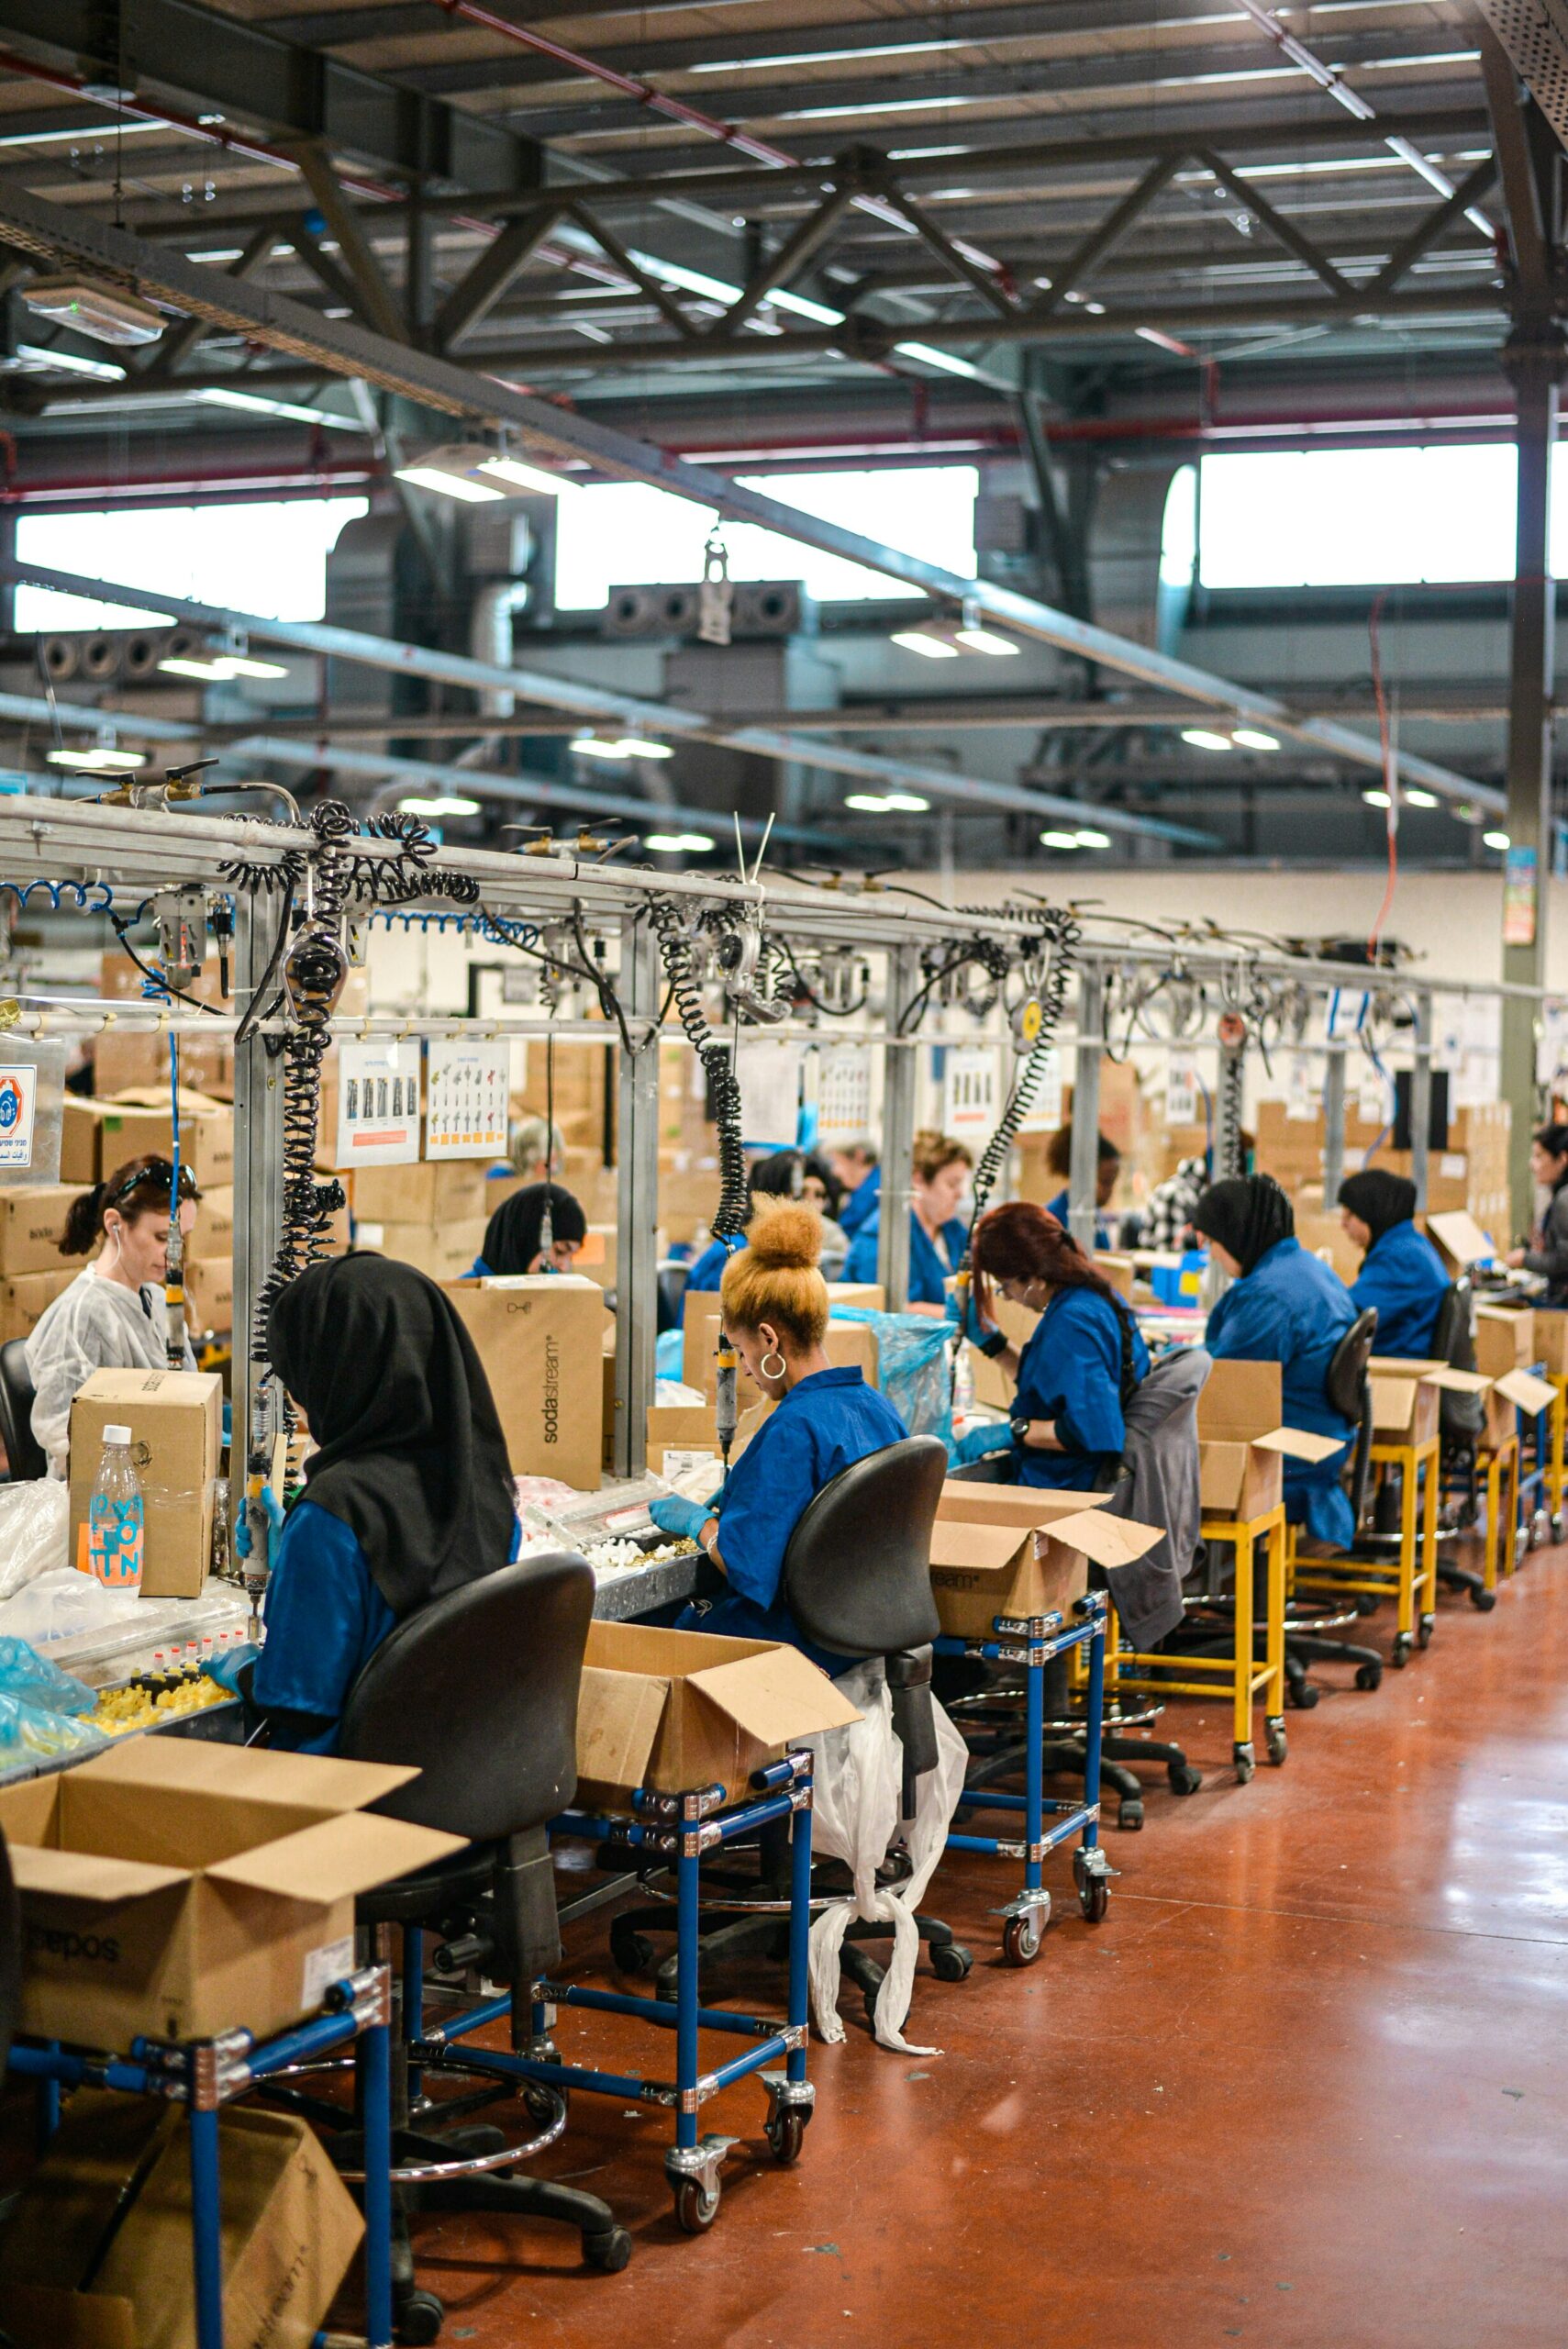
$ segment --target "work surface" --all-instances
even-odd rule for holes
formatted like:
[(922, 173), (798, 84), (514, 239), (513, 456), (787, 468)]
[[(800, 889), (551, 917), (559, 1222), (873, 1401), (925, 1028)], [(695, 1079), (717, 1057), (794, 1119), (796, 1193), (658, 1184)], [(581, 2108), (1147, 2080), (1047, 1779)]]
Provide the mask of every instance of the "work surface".
[[(846, 1991), (847, 2044), (810, 2051), (820, 2101), (798, 2170), (782, 2174), (764, 2156), (755, 2090), (716, 2099), (703, 2125), (737, 2133), (717, 2229), (699, 2240), (676, 2233), (662, 2166), (668, 2121), (581, 2097), (550, 2168), (608, 2198), (637, 2240), (622, 2277), (589, 2277), (562, 2232), (475, 2216), (416, 2221), (419, 2266), (447, 2303), (451, 2343), (810, 2349), (866, 2340), (887, 2349), (1562, 2349), (1568, 2322), (1568, 1548), (1536, 1553), (1489, 1618), (1445, 1598), (1432, 1648), (1370, 1696), (1348, 1688), (1290, 1718), (1291, 1760), (1239, 1788), (1228, 1773), (1229, 1724), (1216, 1705), (1173, 1708), (1167, 1720), (1209, 1775), (1200, 1794), (1180, 1802), (1152, 1776), (1146, 1830), (1106, 1838), (1118, 1876), (1103, 1926), (1081, 1921), (1062, 1858), (1047, 1864), (1057, 1917), (1032, 1970), (1002, 1968), (991, 1909), (1012, 1884), (977, 1859), (943, 1866), (928, 1903), (973, 1941), (978, 1964), (962, 1987), (920, 1976), (910, 2037), (945, 2051), (913, 2062), (873, 2047)], [(558, 2035), (570, 2054), (649, 2046), (633, 2030), (563, 2012)], [(577, 1978), (608, 1979), (602, 1917), (573, 1929)], [(713, 1986), (738, 1999), (749, 1978), (738, 1968)]]

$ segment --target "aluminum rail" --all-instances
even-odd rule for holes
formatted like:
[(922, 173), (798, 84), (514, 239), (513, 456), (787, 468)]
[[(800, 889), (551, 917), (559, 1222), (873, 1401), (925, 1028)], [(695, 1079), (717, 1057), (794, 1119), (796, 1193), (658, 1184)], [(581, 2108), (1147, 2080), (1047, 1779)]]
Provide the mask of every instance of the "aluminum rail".
[[(446, 416), (512, 428), (528, 448), (547, 458), (664, 488), (736, 521), (748, 521), (904, 582), (955, 608), (971, 600), (996, 626), (1247, 722), (1279, 729), (1359, 765), (1383, 770), (1385, 758), (1377, 740), (1329, 719), (1304, 718), (1274, 696), (1236, 685), (990, 581), (971, 580), (788, 507), (705, 466), (696, 465), (543, 399), (209, 268), (107, 224), (16, 188), (0, 185), (0, 233), (7, 243), (47, 262), (80, 263), (185, 314), (320, 365), (328, 373), (361, 378)], [(1503, 796), (1435, 763), (1398, 751), (1391, 760), (1402, 780), (1487, 809), (1503, 807)]]

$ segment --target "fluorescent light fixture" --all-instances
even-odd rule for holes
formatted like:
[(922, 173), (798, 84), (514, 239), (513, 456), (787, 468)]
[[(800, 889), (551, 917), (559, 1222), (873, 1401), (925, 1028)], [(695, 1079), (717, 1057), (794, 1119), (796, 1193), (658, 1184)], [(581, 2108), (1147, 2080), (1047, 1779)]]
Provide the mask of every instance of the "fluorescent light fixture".
[(886, 796), (881, 794), (864, 793), (847, 794), (843, 804), (846, 807), (859, 813), (878, 814), (887, 812), (888, 803)]
[(1111, 837), (1103, 831), (1090, 828), (1082, 828), (1073, 835), (1079, 847), (1099, 849), (1111, 847), (1112, 843)]
[(711, 852), (715, 846), (714, 838), (695, 832), (676, 832), (673, 833), (651, 833), (644, 836), (643, 846), (655, 853), (703, 852)]
[(218, 657), (227, 675), (262, 679), (275, 679), (286, 677), (289, 673), (285, 664), (260, 659), (248, 653), (228, 653)]
[(1229, 751), (1232, 746), (1230, 738), (1209, 729), (1195, 728), (1181, 730), (1181, 740), (1194, 747), (1218, 751)]
[(894, 346), (895, 354), (920, 362), (934, 368), (970, 379), (978, 377), (981, 369), (953, 354), (917, 341), (904, 341)]
[[(864, 57), (869, 52), (859, 49), (839, 48), (802, 52), (785, 53), (752, 59), (707, 61), (687, 68), (694, 73), (730, 72), (795, 67), (810, 64), (854, 61)], [(933, 39), (884, 45), (870, 52), (878, 59), (952, 50), (966, 45), (955, 39)]]
[(1040, 836), (1040, 844), (1054, 850), (1075, 851), (1081, 846), (1080, 836), (1075, 832), (1049, 829), (1041, 832)]
[(425, 488), (462, 502), (477, 503), (503, 500), (506, 493), (501, 488), (470, 478), (465, 473), (447, 470), (433, 462), (403, 466), (395, 469), (395, 477), (408, 484)]
[(1435, 808), (1440, 804), (1437, 795), (1418, 787), (1407, 787), (1403, 794), (1404, 801), (1410, 807), (1426, 809)]
[(117, 364), (100, 361), (57, 349), (18, 342), (16, 347), (16, 357), (30, 370), (61, 372), (99, 381), (124, 382), (127, 371)]
[(955, 633), (955, 642), (968, 651), (995, 657), (1016, 656), (1021, 649), (1015, 641), (981, 625), (967, 622)]
[(570, 747), (577, 754), (619, 763), (635, 759), (666, 760), (674, 754), (671, 746), (637, 736), (612, 737), (587, 733), (573, 738)]
[(363, 431), (361, 422), (306, 405), (223, 387), (207, 387), (192, 395), (201, 403), (283, 420), (289, 420), (332, 429)]
[(1364, 803), (1370, 807), (1387, 809), (1391, 804), (1390, 796), (1387, 792), (1378, 789), (1366, 789), (1361, 795)]
[(162, 314), (131, 294), (83, 276), (67, 274), (34, 279), (19, 287), (20, 299), (30, 311), (94, 339), (119, 347), (141, 346), (159, 340), (167, 323)]
[(1506, 852), (1511, 845), (1509, 834), (1503, 830), (1488, 829), (1483, 833), (1484, 843), (1488, 847), (1498, 852)]
[(172, 655), (160, 661), (158, 666), (160, 673), (206, 682), (220, 682), (226, 679), (228, 673), (217, 659), (179, 655)]
[(79, 751), (63, 749), (52, 750), (46, 753), (47, 763), (83, 772), (112, 774), (132, 772), (147, 764), (144, 753), (117, 749), (106, 744), (99, 744)]
[(288, 671), (285, 664), (254, 658), (245, 651), (215, 651), (206, 655), (171, 655), (158, 662), (159, 672), (204, 682), (228, 682), (238, 677), (277, 679), (286, 677)]
[(77, 128), (15, 133), (0, 136), (0, 149), (51, 144), (95, 145), (106, 141), (111, 135), (117, 139), (168, 130), (169, 126), (162, 122), (116, 122), (112, 134), (101, 117), (94, 123)]
[(1247, 727), (1233, 729), (1231, 740), (1236, 746), (1261, 751), (1276, 751), (1280, 746), (1278, 739), (1258, 729)]
[(884, 795), (884, 805), (889, 812), (908, 813), (913, 814), (929, 812), (930, 805), (929, 798), (912, 792), (894, 790)]
[(481, 802), (464, 796), (442, 793), (428, 796), (411, 796), (401, 798), (397, 804), (400, 811), (421, 817), (442, 817), (471, 816), (481, 812)]
[(911, 629), (892, 633), (889, 641), (906, 651), (932, 660), (956, 659), (960, 657), (956, 645), (935, 634), (919, 629)]
[(504, 440), (500, 446), (479, 441), (461, 441), (445, 444), (423, 453), (412, 463), (396, 468), (396, 478), (467, 503), (492, 502), (526, 492), (555, 494), (578, 484), (517, 457)]
[(577, 488), (579, 484), (541, 468), (528, 464), (506, 452), (485, 458), (477, 468), (480, 473), (523, 491), (552, 495)]
[(636, 736), (622, 737), (618, 746), (622, 756), (633, 759), (665, 760), (674, 755), (672, 747), (662, 742)]

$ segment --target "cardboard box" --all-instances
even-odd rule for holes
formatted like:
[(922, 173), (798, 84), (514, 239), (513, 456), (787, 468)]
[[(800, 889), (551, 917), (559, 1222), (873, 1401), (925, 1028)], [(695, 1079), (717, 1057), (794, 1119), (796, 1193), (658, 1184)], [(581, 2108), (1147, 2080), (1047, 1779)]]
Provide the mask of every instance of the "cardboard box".
[[(717, 1375), (716, 1349), (721, 1317), (717, 1293), (699, 1293), (685, 1319), (682, 1382), (711, 1398), (716, 1395)], [(824, 1336), (824, 1350), (832, 1367), (860, 1367), (867, 1385), (876, 1386), (878, 1378), (878, 1357), (875, 1335), (867, 1324), (829, 1321)]]
[(647, 1414), (646, 1453), (650, 1470), (671, 1480), (701, 1459), (720, 1459), (714, 1405), (707, 1403), (698, 1406), (651, 1406)]
[[(190, 2252), (191, 2199), (187, 2132), (177, 2110), (89, 2088), (75, 2096), (42, 2164), (33, 2174), (0, 2242), (0, 2301), (21, 2349), (128, 2349), (155, 2342), (160, 2349), (195, 2349), (196, 2336)], [(308, 2124), (287, 2115), (243, 2108), (225, 2110), (218, 2120), (224, 2336), (230, 2343), (267, 2343), (269, 2349), (308, 2349), (364, 2233), (357, 2208)]]
[(1369, 1365), (1373, 1418), (1373, 1439), (1380, 1442), (1419, 1446), (1440, 1434), (1441, 1396), (1444, 1391), (1485, 1396), (1492, 1382), (1485, 1373), (1456, 1370), (1438, 1360), (1373, 1356)]
[(186, 1260), (225, 1261), (233, 1257), (235, 1232), (234, 1190), (231, 1185), (218, 1185), (203, 1192), (191, 1233), (186, 1240), (185, 1252)]
[(60, 1183), (76, 1191), (93, 1187), (101, 1178), (100, 1143), (103, 1104), (67, 1093), (61, 1100), (61, 1142)]
[(1342, 1448), (1340, 1440), (1283, 1426), (1282, 1372), (1278, 1363), (1217, 1360), (1199, 1397), (1197, 1410), (1200, 1469), (1200, 1503), (1204, 1515), (1242, 1524), (1268, 1513), (1283, 1500), (1284, 1460), (1289, 1456), (1309, 1462), (1327, 1459)]
[(878, 1311), (885, 1310), (885, 1289), (880, 1283), (827, 1283), (830, 1309), (835, 1310), (841, 1306)]
[(234, 1326), (234, 1274), (231, 1261), (201, 1259), (187, 1264), (183, 1270), (187, 1329), (199, 1333), (228, 1334)]
[(1477, 1370), (1496, 1380), (1516, 1368), (1526, 1368), (1539, 1358), (1536, 1347), (1534, 1313), (1529, 1308), (1516, 1309), (1478, 1306), (1474, 1317), (1474, 1338)]
[(1556, 1390), (1550, 1381), (1527, 1369), (1516, 1369), (1504, 1375), (1494, 1383), (1493, 1392), (1510, 1411), (1516, 1409), (1532, 1417), (1548, 1410), (1555, 1399)]
[(329, 1984), (352, 1969), (355, 1895), (459, 1851), (460, 1838), (368, 1813), (367, 1808), (417, 1775), (413, 1769), (148, 1736), (128, 1740), (72, 1769), (0, 1788), (0, 1815), (20, 1897), (25, 1950), (19, 2028), (95, 2048), (126, 2049), (138, 2033), (170, 2039), (206, 2038), (239, 2024), (261, 2036), (317, 2008)]
[[(93, 1040), (94, 1084), (98, 1094), (107, 1098), (127, 1089), (167, 1088), (170, 1077), (169, 1036), (150, 1028), (128, 1032), (111, 1028)], [(182, 1081), (214, 1097), (231, 1100), (234, 1087), (234, 1052), (230, 1034), (185, 1034), (181, 1039), (180, 1062)]]
[(554, 1476), (581, 1491), (597, 1490), (603, 1469), (606, 1308), (599, 1286), (583, 1276), (541, 1275), (448, 1285), (448, 1292), (471, 1335), (490, 1379), (514, 1474)]
[(806, 1736), (853, 1722), (860, 1716), (827, 1677), (797, 1648), (597, 1620), (590, 1625), (579, 1701), (577, 1747), (579, 1800), (624, 1807), (640, 1787), (670, 1794), (717, 1784), (733, 1801), (746, 1791), (751, 1775)]
[(141, 1589), (147, 1597), (188, 1598), (201, 1595), (210, 1558), (215, 1480), (219, 1471), (223, 1383), (215, 1374), (110, 1369), (92, 1372), (72, 1402), (70, 1427), (70, 1507), (72, 1557), (83, 1561), (89, 1503), (102, 1453), (104, 1426), (122, 1422), (132, 1429), (131, 1454), (143, 1489), (145, 1530)]
[(1106, 1252), (1096, 1252), (1095, 1258), (1095, 1268), (1118, 1293), (1130, 1304), (1133, 1300), (1135, 1268), (1132, 1258)]
[(59, 1271), (29, 1275), (0, 1283), (0, 1344), (29, 1336), (49, 1304), (78, 1277), (81, 1265), (73, 1264)]
[(1104, 1515), (1105, 1495), (1036, 1488), (993, 1486), (951, 1480), (945, 1482), (931, 1540), (931, 1578), (942, 1631), (956, 1637), (990, 1638), (995, 1619), (1022, 1620), (1059, 1611), (1066, 1613), (1087, 1588), (1090, 1560), (1107, 1569), (1132, 1563), (1162, 1539), (1160, 1530)]
[(1568, 1376), (1568, 1311), (1538, 1306), (1534, 1309), (1536, 1359), (1543, 1364), (1548, 1373), (1559, 1376)]
[[(166, 1086), (127, 1089), (104, 1105), (100, 1149), (102, 1171), (106, 1178), (120, 1166), (145, 1154), (172, 1155), (173, 1136), (172, 1117)], [(200, 1189), (233, 1184), (235, 1170), (232, 1107), (206, 1095), (181, 1090), (181, 1156)]]
[(1476, 1263), (1490, 1260), (1496, 1252), (1492, 1242), (1473, 1216), (1462, 1209), (1427, 1215), (1424, 1229), (1445, 1264), (1452, 1272), (1464, 1272)]
[(353, 1170), (353, 1203), (356, 1218), (374, 1223), (440, 1225), (487, 1219), (500, 1200), (491, 1200), (483, 1163), (439, 1160), (395, 1165), (365, 1165)]
[(438, 1282), (446, 1283), (464, 1278), (480, 1257), (487, 1226), (481, 1218), (441, 1226), (416, 1223), (366, 1221), (356, 1219), (355, 1243), (360, 1249), (375, 1252), (408, 1264)]
[(79, 1186), (63, 1186), (0, 1187), (0, 1274), (7, 1277), (60, 1270), (63, 1263), (79, 1272), (88, 1259), (62, 1257), (59, 1244), (68, 1211), (80, 1192)]

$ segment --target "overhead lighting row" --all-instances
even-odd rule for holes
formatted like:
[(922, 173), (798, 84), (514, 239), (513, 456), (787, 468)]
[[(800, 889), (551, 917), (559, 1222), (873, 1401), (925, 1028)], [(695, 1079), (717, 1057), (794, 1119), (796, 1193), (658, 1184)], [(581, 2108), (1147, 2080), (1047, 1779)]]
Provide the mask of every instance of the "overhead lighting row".
[(461, 502), (473, 504), (497, 501), (525, 494), (558, 495), (577, 489), (582, 485), (517, 457), (504, 440), (497, 443), (475, 441), (450, 442), (423, 453), (416, 462), (395, 468), (395, 478)]
[(1015, 657), (1020, 651), (1018, 644), (999, 630), (986, 624), (979, 604), (966, 604), (959, 619), (937, 618), (891, 633), (889, 641), (902, 649), (931, 660), (955, 659), (966, 652), (993, 657)]
[(1109, 848), (1112, 844), (1111, 836), (1101, 830), (1090, 828), (1083, 828), (1071, 831), (1063, 829), (1045, 829), (1040, 835), (1040, 844), (1051, 849), (1063, 852)]
[(1194, 747), (1221, 752), (1239, 748), (1261, 751), (1275, 751), (1281, 747), (1278, 739), (1258, 728), (1242, 726), (1221, 732), (1216, 729), (1198, 727), (1181, 729), (1181, 740)]

